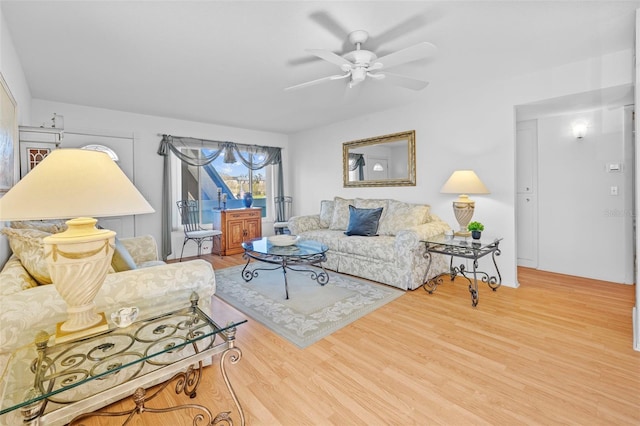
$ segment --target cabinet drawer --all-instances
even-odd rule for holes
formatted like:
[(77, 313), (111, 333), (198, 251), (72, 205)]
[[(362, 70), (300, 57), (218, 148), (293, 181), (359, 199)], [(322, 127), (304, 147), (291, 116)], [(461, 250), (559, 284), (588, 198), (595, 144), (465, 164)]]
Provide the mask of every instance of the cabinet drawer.
[(250, 210), (248, 211), (236, 211), (228, 213), (227, 214), (227, 220), (245, 219), (252, 218), (260, 217), (260, 210)]

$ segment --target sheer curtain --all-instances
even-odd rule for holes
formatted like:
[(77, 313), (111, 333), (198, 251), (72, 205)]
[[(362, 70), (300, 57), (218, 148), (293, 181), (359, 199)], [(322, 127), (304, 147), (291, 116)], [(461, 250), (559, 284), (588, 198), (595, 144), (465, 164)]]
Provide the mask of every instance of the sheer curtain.
[[(162, 256), (165, 261), (172, 252), (171, 240), (172, 186), (170, 163), (170, 153), (174, 154), (180, 160), (192, 166), (200, 167), (211, 163), (221, 155), (233, 157), (249, 169), (257, 170), (269, 165), (277, 165), (275, 196), (283, 196), (284, 189), (281, 148), (264, 146), (239, 144), (227, 141), (218, 141), (167, 135), (162, 135), (162, 139), (157, 153), (164, 157), (161, 219), (162, 223), (161, 248)], [(211, 155), (194, 157), (187, 152), (183, 152), (181, 148), (199, 149), (206, 148), (212, 151)], [(244, 158), (243, 153), (264, 155), (264, 160), (260, 162), (251, 161), (252, 157)]]

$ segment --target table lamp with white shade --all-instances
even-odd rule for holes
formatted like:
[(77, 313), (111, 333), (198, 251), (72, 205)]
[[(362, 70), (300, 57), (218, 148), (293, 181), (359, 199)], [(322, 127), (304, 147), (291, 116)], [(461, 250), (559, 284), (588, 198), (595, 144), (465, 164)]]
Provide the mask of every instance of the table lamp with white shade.
[(61, 341), (94, 333), (104, 328), (106, 321), (103, 313), (96, 314), (94, 300), (103, 283), (110, 266), (115, 246), (115, 232), (96, 228), (97, 217), (122, 216), (155, 212), (124, 173), (108, 155), (102, 152), (78, 149), (59, 149), (53, 151), (0, 199), (0, 220), (10, 221), (76, 218), (67, 221), (68, 230), (44, 238), (45, 254), (52, 281), (58, 292), (67, 304), (68, 320), (58, 325), (56, 340)]
[(467, 237), (472, 234), (468, 231), (467, 227), (473, 216), (475, 207), (475, 202), (470, 199), (468, 194), (489, 194), (488, 190), (473, 170), (459, 170), (453, 172), (441, 189), (440, 193), (450, 193), (459, 194), (459, 198), (453, 202), (453, 211), (460, 228), (454, 235)]

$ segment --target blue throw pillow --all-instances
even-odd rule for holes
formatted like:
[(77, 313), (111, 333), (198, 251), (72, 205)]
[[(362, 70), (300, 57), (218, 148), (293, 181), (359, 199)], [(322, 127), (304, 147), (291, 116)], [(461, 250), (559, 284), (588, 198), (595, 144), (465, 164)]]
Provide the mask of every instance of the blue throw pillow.
[(362, 236), (376, 236), (380, 219), (383, 209), (382, 207), (373, 209), (359, 209), (349, 204), (349, 223), (347, 229), (344, 233), (349, 236), (355, 235)]

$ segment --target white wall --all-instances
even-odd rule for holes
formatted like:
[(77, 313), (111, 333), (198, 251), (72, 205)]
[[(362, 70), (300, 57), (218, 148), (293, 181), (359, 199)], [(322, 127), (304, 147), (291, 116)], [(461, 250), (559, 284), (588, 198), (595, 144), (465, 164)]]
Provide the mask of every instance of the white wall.
[[(451, 208), (452, 196), (438, 192), (453, 170), (470, 168), (476, 171), (492, 194), (472, 197), (476, 202), (475, 219), (482, 221), (486, 227), (485, 233), (503, 237), (502, 254), (499, 259), (504, 285), (516, 286), (515, 217), (515, 106), (549, 98), (632, 83), (632, 52), (628, 50), (527, 75), (516, 76), (506, 81), (475, 80), (470, 68), (467, 81), (432, 81), (422, 102), (391, 110), (365, 116), (292, 135), (290, 145), (295, 160), (292, 172), (296, 179), (292, 190), (296, 201), (296, 214), (310, 214), (319, 212), (319, 200), (337, 197), (388, 197), (410, 202), (429, 203), (435, 213), (451, 224), (456, 224)], [(342, 142), (416, 129), (417, 183), (415, 187), (381, 188), (343, 188), (341, 150)]]
[(4, 19), (1, 7), (0, 10), (0, 70), (12, 93), (17, 102), (18, 116), (18, 124), (22, 125), (27, 123), (30, 117), (31, 103), (31, 93), (29, 88), (20, 62), (14, 47), (12, 39)]
[[(135, 225), (135, 235), (152, 234), (160, 244), (161, 216), (160, 211), (162, 196), (162, 179), (163, 159), (156, 153), (161, 139), (157, 134), (167, 134), (217, 140), (226, 140), (240, 143), (282, 147), (285, 167), (285, 186), (289, 184), (291, 174), (288, 166), (291, 156), (288, 147), (288, 137), (282, 134), (263, 132), (209, 124), (95, 108), (33, 99), (31, 122), (35, 124), (50, 120), (54, 112), (64, 116), (65, 129), (89, 129), (94, 131), (131, 133), (135, 134), (134, 151), (134, 183), (156, 211), (156, 213), (136, 216)], [(174, 245), (173, 252), (179, 251), (180, 247)], [(60, 147), (64, 147), (64, 138)], [(185, 256), (189, 253), (185, 250)]]
[[(538, 162), (541, 171), (538, 175), (538, 218), (539, 232), (538, 269), (621, 283), (634, 283), (633, 268), (628, 262), (633, 250), (630, 237), (632, 230), (629, 213), (631, 193), (632, 158), (628, 158), (624, 137), (624, 107), (612, 109), (602, 109), (538, 119)], [(581, 119), (588, 123), (587, 136), (580, 141), (572, 135), (572, 123)], [(607, 172), (607, 164), (621, 164), (622, 172)], [(617, 187), (619, 196), (610, 195), (612, 185)]]
[[(22, 67), (15, 50), (11, 36), (9, 32), (2, 13), (2, 9), (0, 7), (0, 71), (8, 86), (17, 104), (17, 117), (19, 125), (27, 124), (30, 116), (31, 106), (31, 93), (26, 81)], [(6, 238), (0, 234), (0, 265), (3, 265), (10, 254), (10, 250)], [(18, 146), (16, 143), (15, 147), (15, 167), (19, 167)]]

